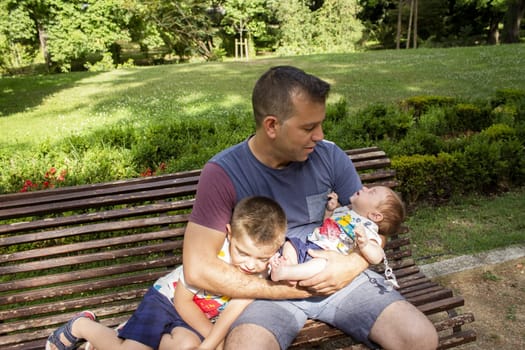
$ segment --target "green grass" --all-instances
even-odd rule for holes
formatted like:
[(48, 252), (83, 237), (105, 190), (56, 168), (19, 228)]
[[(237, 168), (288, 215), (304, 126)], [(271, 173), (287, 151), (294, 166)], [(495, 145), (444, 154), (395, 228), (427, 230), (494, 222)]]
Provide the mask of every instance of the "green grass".
[(410, 214), (406, 222), (409, 226), (414, 258), (425, 263), (461, 255), (478, 253), (493, 249), (501, 248), (516, 244), (525, 244), (525, 187), (514, 191), (497, 196), (487, 197), (476, 195), (453, 199), (450, 203), (438, 207), (426, 205), (418, 207), (414, 212)]
[(202, 63), (128, 69), (102, 73), (83, 72), (59, 75), (0, 78), (0, 146), (15, 149), (30, 147), (46, 140), (55, 141), (72, 134), (85, 133), (114, 124), (119, 121), (138, 126), (153, 120), (171, 119), (177, 120), (195, 117), (221, 121), (227, 116), (251, 113), (250, 96), (253, 85), (258, 76), (270, 66), (284, 64), (296, 65), (333, 83), (331, 101), (345, 97), (354, 111), (372, 103), (381, 102), (393, 103), (414, 95), (437, 95), (475, 99), (491, 97), (497, 89), (508, 88), (525, 89), (525, 44), (442, 49), (392, 50), (358, 53), (317, 55), (286, 58), (272, 58), (258, 59), (246, 62)]

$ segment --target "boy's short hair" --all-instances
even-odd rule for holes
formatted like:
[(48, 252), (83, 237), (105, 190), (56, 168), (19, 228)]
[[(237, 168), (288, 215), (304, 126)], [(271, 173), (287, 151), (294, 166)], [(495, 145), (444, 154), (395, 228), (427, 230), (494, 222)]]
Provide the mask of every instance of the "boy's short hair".
[(389, 193), (386, 197), (379, 205), (377, 209), (383, 216), (383, 220), (377, 223), (379, 229), (379, 233), (383, 235), (388, 236), (395, 234), (399, 231), (401, 224), (405, 219), (406, 214), (405, 210), (405, 206), (400, 196), (396, 192), (389, 188)]
[(285, 213), (281, 206), (274, 200), (267, 197), (257, 196), (247, 197), (238, 202), (234, 209), (231, 221), (231, 230), (233, 235), (239, 234), (247, 234), (257, 244), (264, 244), (262, 245), (274, 244), (278, 247), (283, 244), (287, 228), (287, 221)]

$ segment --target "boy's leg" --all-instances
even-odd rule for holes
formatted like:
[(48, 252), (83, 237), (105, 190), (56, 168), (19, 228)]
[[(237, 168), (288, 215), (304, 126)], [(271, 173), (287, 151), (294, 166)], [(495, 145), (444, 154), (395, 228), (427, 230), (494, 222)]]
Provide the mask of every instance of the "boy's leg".
[(178, 349), (182, 350), (187, 349), (194, 349), (198, 348), (201, 343), (201, 338), (194, 332), (186, 328), (182, 327), (177, 327), (172, 330), (171, 334), (165, 334), (161, 339), (159, 346), (159, 350), (171, 350)]
[(82, 338), (86, 339), (96, 350), (116, 350), (120, 349), (133, 350), (152, 350), (152, 348), (138, 342), (131, 340), (124, 340), (118, 337), (118, 336), (114, 329), (110, 328), (98, 323), (85, 318), (77, 320), (73, 326), (73, 333)]

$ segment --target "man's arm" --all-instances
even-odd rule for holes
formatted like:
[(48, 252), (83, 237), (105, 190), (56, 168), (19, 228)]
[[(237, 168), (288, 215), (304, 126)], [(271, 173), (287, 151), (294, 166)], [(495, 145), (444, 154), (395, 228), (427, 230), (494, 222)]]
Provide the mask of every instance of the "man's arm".
[[(368, 261), (357, 252), (352, 252), (348, 255), (344, 255), (334, 251), (316, 250), (310, 249), (308, 254), (315, 258), (323, 258), (327, 259), (327, 264), (324, 270), (312, 278), (305, 280), (299, 282), (299, 285), (306, 288), (315, 294), (329, 295), (344, 287), (362, 272), (367, 269), (369, 265)], [(381, 246), (383, 249), (386, 244), (386, 237), (382, 235), (378, 235), (381, 239)]]
[(251, 299), (260, 298), (274, 299), (297, 298), (303, 298), (311, 296), (310, 292), (290, 286), (285, 283), (277, 283), (242, 273), (236, 268), (219, 259), (217, 255), (223, 244), (225, 236), (223, 232), (207, 228), (189, 221), (186, 229), (183, 250), (183, 262), (185, 279), (188, 284), (219, 295), (224, 295), (234, 298), (247, 298)]
[(341, 289), (347, 285), (362, 272), (368, 268), (369, 264), (359, 253), (352, 252), (348, 255), (344, 255), (338, 252), (324, 250), (310, 249), (308, 254), (315, 258), (323, 258), (327, 260), (326, 266), (323, 271), (311, 278), (306, 280), (300, 281), (299, 285), (306, 288), (315, 294), (327, 295), (335, 292)]

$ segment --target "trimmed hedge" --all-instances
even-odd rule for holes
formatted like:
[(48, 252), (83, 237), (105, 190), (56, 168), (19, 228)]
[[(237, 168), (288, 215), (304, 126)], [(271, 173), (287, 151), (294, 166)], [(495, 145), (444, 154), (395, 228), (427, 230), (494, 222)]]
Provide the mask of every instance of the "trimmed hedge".
[[(469, 101), (437, 96), (415, 96), (394, 105), (373, 104), (357, 112), (350, 113), (346, 99), (342, 98), (334, 103), (328, 104), (324, 126), (325, 137), (336, 142), (341, 148), (347, 149), (378, 145), (389, 155), (401, 181), (400, 190), (409, 205), (419, 201), (443, 202), (455, 195), (474, 191), (484, 193), (505, 190), (525, 184), (525, 91), (499, 90), (489, 101)], [(150, 122), (138, 127), (122, 123), (84, 135), (69, 136), (57, 144), (43, 143), (36, 149), (26, 153), (6, 149), (0, 150), (0, 163), (11, 165), (0, 174), (0, 193), (19, 191), (23, 188), (35, 189), (48, 188), (46, 184), (57, 186), (84, 184), (150, 175), (154, 173), (190, 170), (202, 167), (209, 158), (221, 150), (242, 140), (254, 131), (253, 119), (249, 111), (235, 110), (218, 120), (196, 117), (179, 121), (152, 118)], [(65, 174), (64, 179), (50, 183), (49, 169)], [(28, 179), (35, 187), (27, 187)]]

